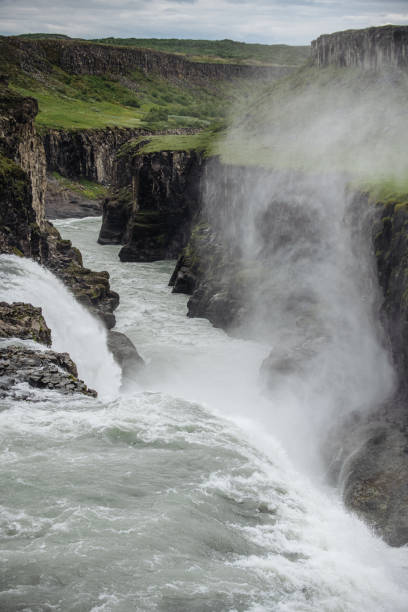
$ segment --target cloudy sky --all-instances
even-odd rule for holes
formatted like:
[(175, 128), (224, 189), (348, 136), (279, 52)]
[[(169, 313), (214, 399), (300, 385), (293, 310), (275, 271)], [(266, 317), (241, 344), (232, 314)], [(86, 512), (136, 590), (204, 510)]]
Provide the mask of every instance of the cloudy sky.
[(29, 32), (52, 32), (87, 38), (107, 36), (167, 37), (218, 39), (227, 38), (249, 42), (307, 44), (320, 34), (346, 29), (391, 23), (408, 25), (408, 0), (182, 0), (0, 0), (0, 33), (5, 35)]

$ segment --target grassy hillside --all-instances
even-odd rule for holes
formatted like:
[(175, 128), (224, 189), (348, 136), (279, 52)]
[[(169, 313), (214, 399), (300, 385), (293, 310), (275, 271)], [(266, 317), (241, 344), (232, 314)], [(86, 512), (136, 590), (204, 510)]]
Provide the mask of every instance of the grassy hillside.
[(302, 46), (252, 44), (234, 41), (227, 39), (214, 41), (208, 40), (168, 39), (124, 38), (111, 38), (94, 39), (94, 42), (117, 45), (141, 47), (171, 53), (186, 55), (190, 61), (211, 61), (225, 63), (235, 63), (271, 65), (280, 65), (297, 66), (303, 64), (310, 57), (310, 46)]
[(408, 73), (391, 69), (381, 73), (362, 69), (339, 68), (332, 66), (321, 68), (307, 66), (252, 95), (248, 94), (237, 107), (231, 121), (230, 129), (218, 143), (216, 151), (226, 163), (251, 164), (279, 168), (292, 168), (314, 173), (341, 172), (347, 173), (353, 181), (393, 185), (399, 190), (406, 185), (408, 174), (408, 155), (406, 141), (408, 118), (406, 111), (406, 101), (408, 97)]
[(206, 127), (224, 116), (226, 89), (222, 83), (215, 88), (209, 83), (208, 89), (182, 81), (178, 83), (170, 82), (155, 74), (145, 75), (140, 71), (136, 71), (123, 77), (116, 77), (69, 74), (40, 58), (37, 65), (46, 67), (27, 74), (20, 69), (16, 50), (4, 37), (0, 37), (0, 72), (9, 76), (10, 87), (22, 94), (36, 98), (39, 104), (39, 113), (36, 119), (38, 125), (44, 127), (73, 129), (98, 128), (107, 126), (146, 127), (151, 129), (185, 127)]

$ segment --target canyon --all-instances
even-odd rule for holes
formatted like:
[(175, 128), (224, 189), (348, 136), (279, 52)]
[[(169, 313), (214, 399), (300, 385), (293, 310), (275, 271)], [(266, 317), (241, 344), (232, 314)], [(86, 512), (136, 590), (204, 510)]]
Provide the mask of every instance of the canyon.
[[(276, 260), (288, 256), (311, 267), (320, 263), (319, 245), (326, 245), (322, 229), (331, 223), (322, 212), (326, 195), (310, 187), (306, 173), (296, 169), (241, 165), (199, 148), (144, 150), (155, 136), (196, 136), (196, 129), (152, 131), (147, 129), (115, 127), (91, 130), (47, 130), (37, 133), (34, 124), (37, 102), (11, 91), (3, 81), (0, 94), (1, 168), (0, 253), (35, 259), (53, 272), (110, 331), (114, 326), (119, 296), (110, 288), (109, 274), (84, 268), (80, 252), (55, 229), (45, 216), (47, 170), (73, 180), (86, 179), (107, 186), (99, 243), (121, 245), (121, 262), (147, 262), (178, 259), (170, 281), (174, 292), (189, 294), (188, 317), (206, 317), (212, 324), (238, 336), (243, 329), (253, 339), (259, 332), (252, 317), (254, 311), (265, 324), (261, 333), (270, 340), (273, 336), (274, 314), (282, 307), (282, 317), (309, 321), (306, 334), (313, 333), (315, 296), (301, 284), (308, 272), (295, 267), (297, 286), (283, 306), (278, 303), (269, 272)], [(332, 483), (342, 488), (346, 505), (360, 515), (392, 546), (402, 546), (408, 542), (407, 456), (408, 428), (408, 273), (408, 206), (405, 192), (384, 200), (359, 187), (348, 193), (343, 222), (352, 228), (347, 263), (367, 248), (371, 254), (380, 295), (379, 319), (382, 327), (383, 344), (389, 348), (397, 379), (393, 394), (361, 416), (356, 409), (329, 430), (329, 444), (323, 450)], [(208, 78), (230, 79), (247, 75), (265, 78), (289, 75), (288, 69), (193, 63), (179, 57), (133, 49), (116, 49), (71, 41), (25, 41), (14, 39), (12, 43), (22, 69), (47, 71), (50, 59), (64, 70), (84, 74), (122, 74), (136, 66), (147, 74), (154, 70), (165, 78), (190, 80), (199, 83)], [(319, 69), (329, 66), (369, 70), (406, 69), (408, 32), (406, 27), (388, 26), (321, 36), (312, 43), (312, 65)], [(312, 344), (305, 353), (270, 353), (261, 367), (264, 389), (277, 387), (286, 375), (311, 369), (317, 350)], [(43, 373), (29, 372), (25, 378), (38, 386), (45, 376), (44, 385), (93, 394), (78, 378), (72, 361), (62, 366), (68, 372), (63, 381), (46, 377), (61, 358), (52, 354), (47, 362), (32, 365)], [(133, 372), (143, 365), (136, 348), (122, 333), (108, 332), (109, 346), (124, 370), (131, 361)], [(15, 368), (34, 355), (20, 355), (20, 349), (9, 347), (1, 359)], [(260, 184), (268, 193), (254, 218), (248, 212), (249, 204), (256, 200)], [(256, 236), (256, 258), (249, 249), (249, 230)], [(316, 205), (311, 211), (299, 203), (304, 197)], [(300, 185), (289, 197), (283, 185)], [(23, 306), (2, 304), (7, 312)], [(1, 337), (8, 337), (13, 332), (0, 330)], [(70, 373), (76, 380), (68, 385)]]

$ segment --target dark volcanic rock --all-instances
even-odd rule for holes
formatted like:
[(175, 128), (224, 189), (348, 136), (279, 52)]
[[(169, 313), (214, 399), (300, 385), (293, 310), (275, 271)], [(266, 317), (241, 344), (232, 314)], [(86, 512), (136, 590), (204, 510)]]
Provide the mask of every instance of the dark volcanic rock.
[(134, 380), (135, 374), (145, 363), (138, 353), (136, 348), (133, 343), (125, 334), (115, 331), (109, 331), (107, 337), (109, 350), (111, 351), (116, 361), (120, 366), (122, 370), (122, 384)]
[(71, 394), (76, 392), (96, 398), (96, 392), (87, 388), (84, 382), (78, 379), (76, 366), (67, 353), (58, 353), (51, 351), (38, 351), (22, 346), (8, 346), (0, 348), (0, 398), (22, 399), (29, 400), (33, 398), (30, 394), (15, 388), (16, 384), (25, 383), (34, 388), (53, 390), (66, 394)]
[(199, 205), (201, 169), (201, 155), (194, 151), (163, 151), (158, 153), (142, 154), (130, 146), (125, 152), (118, 154), (114, 176), (114, 187), (110, 196), (104, 203), (103, 221), (99, 238), (100, 243), (120, 243), (125, 244), (118, 255), (122, 261), (151, 261), (177, 257), (189, 239), (192, 218)]
[(30, 257), (43, 264), (57, 275), (72, 291), (77, 298), (105, 321), (108, 327), (112, 327), (116, 321), (112, 311), (117, 307), (119, 300), (118, 295), (110, 289), (108, 272), (99, 273), (83, 268), (81, 254), (69, 241), (62, 240), (58, 232), (45, 218), (44, 196), (46, 187), (46, 165), (43, 145), (35, 132), (33, 121), (38, 109), (36, 101), (30, 98), (24, 98), (0, 85), (0, 253), (8, 253)]
[[(391, 545), (400, 546), (408, 543), (408, 339), (408, 203), (403, 201), (377, 202), (372, 231), (379, 281), (384, 297), (381, 312), (383, 326), (388, 336), (394, 364), (398, 378), (398, 388), (396, 396), (375, 412), (368, 421), (345, 431), (341, 438), (348, 453), (343, 450), (345, 464), (342, 468), (342, 479), (346, 504), (371, 524)], [(350, 430), (353, 434), (356, 443), (350, 446)], [(362, 196), (363, 205), (368, 206), (367, 196)]]
[(349, 30), (321, 36), (312, 43), (312, 61), (319, 66), (326, 66), (332, 64), (339, 66), (359, 66), (369, 69), (376, 69), (386, 66), (406, 67), (408, 63), (408, 26), (399, 26), (387, 25), (379, 27), (374, 27), (358, 30)]
[(0, 338), (10, 338), (31, 339), (37, 342), (50, 346), (51, 344), (51, 331), (48, 327), (43, 317), (41, 308), (35, 307), (30, 304), (15, 302), (11, 304), (4, 302), (0, 302)]
[(13, 52), (22, 69), (27, 72), (44, 73), (51, 72), (53, 64), (72, 74), (111, 75), (126, 75), (138, 69), (147, 74), (155, 73), (167, 79), (177, 81), (181, 79), (208, 87), (210, 81), (229, 80), (237, 78), (261, 78), (269, 81), (284, 76), (293, 70), (294, 66), (252, 66), (240, 64), (231, 64), (192, 62), (179, 55), (132, 47), (122, 47), (70, 40), (45, 39), (37, 40), (26, 40), (19, 38), (8, 38), (3, 41), (9, 48), (8, 53)]

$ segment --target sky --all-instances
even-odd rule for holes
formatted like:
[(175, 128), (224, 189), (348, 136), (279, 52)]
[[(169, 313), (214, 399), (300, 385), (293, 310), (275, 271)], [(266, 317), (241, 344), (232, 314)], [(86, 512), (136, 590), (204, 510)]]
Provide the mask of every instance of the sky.
[(202, 0), (0, 0), (0, 34), (7, 35), (31, 32), (63, 33), (73, 37), (92, 38), (111, 36), (147, 38), (151, 37), (174, 38), (230, 39), (248, 42), (299, 44), (307, 44), (321, 34), (347, 29), (361, 28), (375, 25), (396, 24), (408, 25), (408, 0)]

